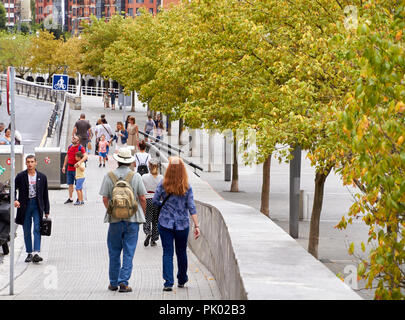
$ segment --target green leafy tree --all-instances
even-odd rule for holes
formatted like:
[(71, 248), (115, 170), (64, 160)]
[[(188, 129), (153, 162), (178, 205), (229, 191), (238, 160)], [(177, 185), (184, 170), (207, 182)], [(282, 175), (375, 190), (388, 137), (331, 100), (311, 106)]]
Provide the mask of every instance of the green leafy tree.
[[(81, 64), (80, 68), (84, 74), (89, 74), (96, 77), (99, 76), (103, 76), (106, 81), (107, 79), (105, 76), (105, 68), (106, 66), (104, 56), (105, 56), (105, 52), (121, 35), (124, 31), (125, 25), (129, 20), (119, 15), (115, 15), (107, 22), (101, 19), (97, 20), (93, 15), (91, 18), (91, 22), (87, 24), (83, 23), (83, 32), (81, 36), (82, 41), (80, 47), (81, 57)], [(115, 59), (119, 60), (118, 55)]]
[[(63, 44), (62, 40), (55, 39), (54, 35), (47, 31), (39, 31), (38, 36), (34, 35), (31, 39), (31, 44), (29, 50), (33, 56), (30, 60), (29, 65), (35, 73), (36, 72), (47, 73), (49, 76), (48, 81), (50, 82), (52, 78), (53, 74), (59, 73), (63, 72), (64, 64), (61, 58), (61, 48)], [(64, 54), (62, 51), (62, 55)]]
[(5, 30), (6, 28), (6, 24), (7, 20), (6, 15), (6, 11), (3, 3), (1, 1), (0, 3), (0, 30)]
[[(347, 51), (346, 60), (353, 68), (352, 77), (356, 81), (346, 99), (347, 107), (339, 115), (344, 151), (350, 161), (341, 170), (345, 184), (354, 184), (362, 191), (355, 196), (357, 200), (350, 209), (347, 220), (344, 216), (337, 228), (344, 228), (355, 219), (361, 218), (369, 227), (369, 235), (368, 244), (372, 247), (368, 257), (358, 265), (358, 275), (367, 280), (367, 287), (371, 288), (374, 280), (378, 282), (375, 299), (405, 299), (405, 181), (404, 177), (405, 167), (405, 149), (403, 144), (405, 136), (405, 49), (403, 37), (405, 26), (405, 9), (403, 1), (380, 1), (376, 0), (365, 3), (361, 8), (357, 32), (344, 40)], [(350, 245), (349, 253), (354, 254), (354, 243)], [(365, 251), (365, 244), (361, 243), (361, 249)]]
[(32, 37), (27, 35), (21, 34), (4, 34), (0, 39), (0, 64), (3, 70), (8, 66), (14, 66), (16, 71), (18, 75), (22, 77), (31, 70), (30, 65), (31, 57), (28, 53), (31, 45), (31, 41)]

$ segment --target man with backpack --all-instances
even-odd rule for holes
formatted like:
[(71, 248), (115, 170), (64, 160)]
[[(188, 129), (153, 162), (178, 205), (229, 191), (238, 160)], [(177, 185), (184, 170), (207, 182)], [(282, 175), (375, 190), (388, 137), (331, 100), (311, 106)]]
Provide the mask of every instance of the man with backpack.
[[(124, 147), (112, 156), (118, 163), (118, 168), (108, 173), (104, 178), (99, 193), (102, 197), (104, 205), (107, 210), (104, 220), (105, 223), (109, 223), (107, 242), (109, 257), (109, 278), (110, 282), (108, 289), (112, 291), (127, 292), (131, 292), (132, 288), (128, 284), (132, 272), (133, 260), (138, 238), (139, 224), (146, 222), (144, 213), (146, 210), (146, 190), (142, 181), (141, 176), (130, 169), (130, 165), (134, 162), (135, 157), (131, 155), (131, 149)], [(121, 264), (121, 252), (123, 252), (122, 267)]]

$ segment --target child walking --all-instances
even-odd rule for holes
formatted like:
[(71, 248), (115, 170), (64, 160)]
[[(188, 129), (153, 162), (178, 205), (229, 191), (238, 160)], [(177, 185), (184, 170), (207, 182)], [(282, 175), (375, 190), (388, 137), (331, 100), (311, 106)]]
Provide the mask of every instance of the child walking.
[[(85, 163), (81, 163), (76, 169), (75, 178), (76, 176), (76, 183), (77, 201), (73, 204), (76, 205), (82, 205), (84, 204), (83, 197), (83, 184), (85, 180)], [(80, 161), (83, 157), (83, 156), (82, 152), (78, 151), (75, 155), (76, 161)]]
[[(104, 168), (107, 156), (107, 147), (109, 146), (109, 142), (106, 139), (104, 134), (102, 134), (100, 138), (99, 145), (99, 151), (98, 149), (99, 155), (99, 167), (101, 167), (103, 165)], [(102, 161), (103, 159), (103, 163), (102, 165)]]
[(156, 242), (159, 238), (159, 233), (157, 225), (159, 216), (158, 215), (158, 208), (151, 202), (158, 184), (162, 181), (163, 177), (162, 175), (158, 174), (159, 168), (159, 162), (155, 159), (151, 159), (149, 162), (149, 173), (142, 175), (142, 180), (147, 191), (146, 196), (146, 213), (145, 215), (146, 223), (143, 224), (143, 230), (146, 235), (146, 238), (144, 242), (144, 246), (148, 246), (151, 239), (151, 246), (156, 246)]

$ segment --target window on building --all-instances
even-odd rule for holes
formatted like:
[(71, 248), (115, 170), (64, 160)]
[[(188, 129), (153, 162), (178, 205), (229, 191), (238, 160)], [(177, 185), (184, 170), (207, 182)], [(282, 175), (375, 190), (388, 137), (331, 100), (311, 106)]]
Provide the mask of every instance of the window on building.
[(133, 2), (133, 0), (128, 0), (128, 4), (132, 4)]
[(149, 3), (153, 4), (154, 0), (149, 0)]
[(136, 3), (144, 3), (144, 0), (136, 0)]
[(149, 11), (152, 15), (154, 12), (153, 8), (150, 8)]
[(132, 17), (133, 17), (133, 8), (128, 8), (128, 15)]

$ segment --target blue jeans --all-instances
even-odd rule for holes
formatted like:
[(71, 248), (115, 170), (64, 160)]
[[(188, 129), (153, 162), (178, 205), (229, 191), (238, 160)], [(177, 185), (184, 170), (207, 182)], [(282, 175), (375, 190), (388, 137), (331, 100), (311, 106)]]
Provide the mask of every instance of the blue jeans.
[[(133, 259), (138, 239), (139, 223), (122, 221), (115, 223), (110, 223), (108, 231), (107, 242), (109, 254), (109, 276), (111, 286), (116, 286), (122, 283), (127, 285), (131, 275), (133, 266)], [(121, 250), (123, 252), (122, 267), (121, 264)]]
[(24, 222), (23, 226), (24, 238), (26, 250), (27, 253), (33, 253), (32, 246), (32, 235), (31, 237), (32, 219), (34, 222), (34, 226), (33, 230), (34, 238), (34, 251), (40, 251), (41, 240), (40, 227), (41, 220), (41, 216), (38, 209), (37, 199), (35, 198), (29, 199), (29, 200), (25, 214)]
[(172, 287), (174, 284), (173, 270), (173, 266), (174, 244), (176, 253), (178, 268), (177, 278), (178, 280), (178, 284), (183, 284), (188, 281), (187, 270), (188, 267), (187, 252), (186, 253), (189, 228), (182, 230), (169, 229), (164, 227), (162, 227), (159, 223), (158, 228), (160, 235), (163, 248), (163, 279), (165, 280), (164, 287)]

